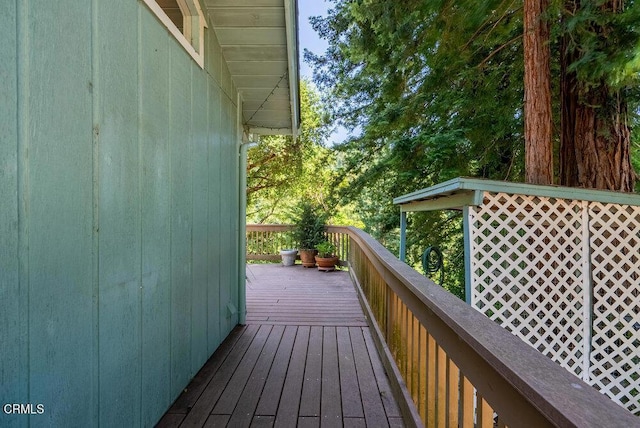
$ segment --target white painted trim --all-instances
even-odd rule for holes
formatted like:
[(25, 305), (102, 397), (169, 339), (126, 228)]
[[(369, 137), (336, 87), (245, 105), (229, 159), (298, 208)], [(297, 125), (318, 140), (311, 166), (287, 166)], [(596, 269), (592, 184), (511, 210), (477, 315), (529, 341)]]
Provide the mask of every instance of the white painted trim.
[(298, 135), (300, 123), (299, 86), (298, 51), (297, 4), (296, 0), (284, 0), (285, 18), (285, 27), (287, 44), (288, 66), (288, 76), (290, 96), (291, 120), (291, 133), (295, 139)]
[(592, 297), (593, 291), (591, 258), (591, 237), (589, 211), (589, 201), (581, 201), (582, 219), (582, 278), (583, 300), (583, 335), (584, 339), (583, 344), (582, 366), (583, 370), (582, 374), (582, 378), (586, 383), (590, 383), (591, 363), (592, 328), (593, 324), (593, 301)]
[(249, 127), (248, 132), (253, 134), (268, 135), (293, 135), (291, 128), (277, 128), (255, 127)]
[[(161, 22), (183, 47), (200, 67), (204, 69), (204, 30), (207, 26), (206, 22), (200, 6), (198, 0), (177, 0), (178, 5), (183, 13), (187, 10), (195, 17), (197, 12), (197, 19), (199, 23), (197, 36), (198, 38), (198, 49), (196, 49), (183, 33), (180, 31), (158, 4), (155, 0), (142, 0), (147, 6), (157, 17)], [(193, 29), (191, 23), (185, 23), (185, 27), (193, 39)]]
[[(421, 200), (429, 200), (449, 194), (457, 193), (466, 190), (497, 193), (520, 194), (524, 195), (575, 200), (583, 200), (595, 202), (640, 206), (640, 195), (629, 193), (580, 188), (545, 185), (536, 185), (521, 183), (462, 177), (458, 177), (431, 187), (419, 190), (393, 199), (393, 204), (404, 204)], [(475, 202), (480, 205), (483, 201), (479, 199)]]
[(466, 205), (462, 207), (463, 215), (463, 228), (464, 250), (465, 282), (465, 299), (466, 303), (473, 306), (475, 305), (473, 289), (475, 288), (475, 277), (473, 274), (474, 265), (473, 260), (476, 250), (474, 242), (474, 233), (475, 207), (473, 206)]

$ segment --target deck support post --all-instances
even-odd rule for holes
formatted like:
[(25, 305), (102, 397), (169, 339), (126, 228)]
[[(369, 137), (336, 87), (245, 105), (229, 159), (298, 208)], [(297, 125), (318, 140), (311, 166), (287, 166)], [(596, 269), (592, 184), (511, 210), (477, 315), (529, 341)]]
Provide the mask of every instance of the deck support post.
[(238, 251), (238, 324), (242, 325), (246, 324), (246, 212), (247, 198), (246, 194), (247, 180), (246, 165), (247, 167), (247, 155), (248, 149), (256, 144), (244, 131), (242, 125), (242, 98), (238, 93), (237, 104), (237, 116), (239, 137), (239, 186)]
[(465, 302), (472, 305), (472, 291), (474, 279), (472, 272), (472, 257), (475, 250), (473, 236), (472, 221), (473, 207), (467, 206), (462, 206), (463, 218), (463, 228), (464, 250), (465, 281)]
[(404, 262), (406, 261), (406, 236), (407, 218), (407, 214), (405, 211), (401, 211), (400, 216), (400, 242), (399, 259)]

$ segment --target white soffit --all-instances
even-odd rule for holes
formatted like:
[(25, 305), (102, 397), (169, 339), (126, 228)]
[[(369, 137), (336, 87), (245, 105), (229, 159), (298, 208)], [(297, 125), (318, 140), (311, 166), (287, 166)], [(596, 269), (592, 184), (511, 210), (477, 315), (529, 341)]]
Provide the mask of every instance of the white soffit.
[(233, 80), (243, 99), (243, 123), (248, 133), (265, 134), (296, 134), (300, 123), (297, 5), (297, 0), (203, 0)]

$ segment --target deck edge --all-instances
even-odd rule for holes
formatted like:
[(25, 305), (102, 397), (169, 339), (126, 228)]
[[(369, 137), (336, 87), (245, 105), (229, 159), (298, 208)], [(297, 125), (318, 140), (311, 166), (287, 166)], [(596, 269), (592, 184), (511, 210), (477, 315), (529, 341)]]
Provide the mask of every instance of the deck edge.
[(363, 293), (361, 286), (350, 265), (349, 266), (349, 273), (355, 288), (369, 326), (372, 331), (372, 337), (381, 359), (383, 365), (387, 373), (392, 389), (401, 411), (406, 427), (423, 427), (419, 413), (402, 377), (400, 372), (386, 343), (369, 305)]

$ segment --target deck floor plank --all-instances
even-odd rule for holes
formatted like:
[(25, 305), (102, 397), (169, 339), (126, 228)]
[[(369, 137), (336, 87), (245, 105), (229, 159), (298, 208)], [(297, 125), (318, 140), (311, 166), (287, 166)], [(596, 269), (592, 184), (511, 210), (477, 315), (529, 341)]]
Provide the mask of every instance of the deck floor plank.
[(226, 388), (213, 409), (212, 414), (232, 414), (240, 398), (262, 352), (266, 344), (271, 332), (272, 326), (264, 325), (260, 328), (249, 348), (243, 357), (242, 360), (235, 370)]
[(261, 353), (249, 379), (244, 388), (242, 393), (237, 402), (229, 423), (232, 426), (246, 426), (251, 424), (261, 395), (278, 348), (284, 332), (284, 326), (274, 326)]
[(321, 392), (322, 378), (322, 356), (323, 328), (318, 326), (311, 327), (305, 368), (302, 392), (301, 396), (299, 414), (301, 416), (309, 416), (316, 417), (320, 415)]
[(247, 349), (254, 339), (258, 331), (259, 326), (246, 326), (242, 335), (238, 341), (234, 344), (233, 348), (219, 368), (212, 377), (210, 381), (180, 426), (183, 427), (202, 427), (206, 421), (208, 417), (227, 384), (232, 377)]
[(238, 326), (232, 330), (232, 331), (225, 341), (222, 343), (202, 369), (196, 375), (189, 384), (188, 388), (183, 392), (170, 408), (169, 413), (181, 413), (185, 414), (189, 412), (206, 387), (229, 354), (242, 335), (248, 333)]
[(256, 415), (252, 420), (250, 426), (250, 428), (269, 428), (274, 426), (274, 422), (275, 418), (274, 416)]
[(336, 327), (324, 327), (323, 338), (322, 371), (321, 396), (321, 426), (332, 427), (341, 427), (343, 422), (341, 399), (340, 381), (338, 359), (338, 353), (336, 331)]
[(157, 425), (163, 427), (325, 427), (402, 427), (404, 423), (394, 398), (355, 290), (347, 272), (321, 273), (315, 270), (273, 265), (249, 265), (247, 272), (247, 325), (236, 327)]
[(266, 380), (263, 391), (260, 397), (255, 413), (261, 416), (275, 416), (277, 411), (289, 366), (290, 359), (292, 356), (297, 330), (297, 326), (286, 326), (271, 369)]
[(222, 428), (227, 427), (230, 416), (231, 415), (210, 415), (207, 419), (207, 420), (204, 426), (206, 428)]
[(350, 328), (350, 333), (355, 359), (358, 380), (360, 388), (363, 407), (367, 426), (372, 427), (387, 427), (389, 426), (385, 411), (377, 384), (364, 338), (363, 329), (355, 328)]
[(307, 326), (302, 326), (297, 328), (295, 343), (292, 352), (289, 366), (286, 375), (279, 406), (276, 414), (275, 427), (290, 427), (296, 425), (299, 412), (300, 402), (301, 398), (305, 367), (311, 328)]
[(298, 418), (297, 428), (316, 428), (320, 427), (320, 418), (318, 417), (306, 417), (302, 416)]
[(343, 413), (345, 418), (363, 418), (364, 416), (353, 353), (352, 348), (349, 330), (347, 327), (336, 327), (340, 374), (340, 388), (341, 392)]
[[(399, 406), (394, 397), (392, 389), (384, 367), (380, 359), (378, 358), (372, 358), (370, 359), (380, 394), (381, 399), (386, 413), (389, 418), (401, 418), (401, 411)], [(374, 340), (369, 331), (363, 331), (364, 340), (370, 355), (377, 353), (377, 348), (375, 347)]]

